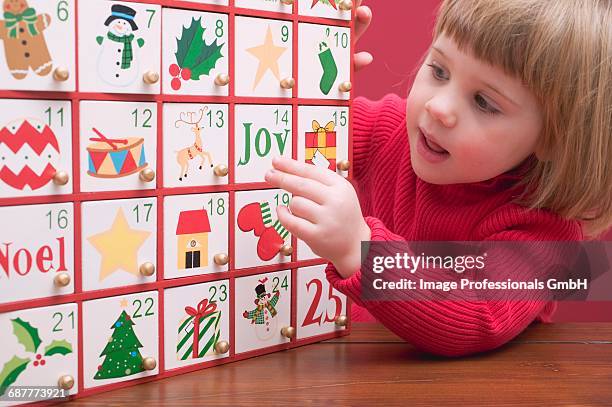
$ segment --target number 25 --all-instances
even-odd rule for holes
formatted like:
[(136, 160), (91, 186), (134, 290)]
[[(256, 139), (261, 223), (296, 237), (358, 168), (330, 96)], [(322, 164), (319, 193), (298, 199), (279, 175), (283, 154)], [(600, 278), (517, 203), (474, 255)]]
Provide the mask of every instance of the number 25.
[[(308, 292), (314, 283), (315, 287), (315, 295), (302, 324), (302, 327), (314, 324), (321, 325), (321, 320), (324, 314), (321, 314), (315, 317), (315, 314), (321, 299), (323, 290), (323, 283), (318, 279), (314, 279), (306, 284)], [(329, 284), (328, 299), (333, 301), (335, 305), (335, 313), (331, 318), (326, 309), (324, 323), (333, 322), (341, 314), (342, 304), (341, 298), (333, 293), (333, 287)]]

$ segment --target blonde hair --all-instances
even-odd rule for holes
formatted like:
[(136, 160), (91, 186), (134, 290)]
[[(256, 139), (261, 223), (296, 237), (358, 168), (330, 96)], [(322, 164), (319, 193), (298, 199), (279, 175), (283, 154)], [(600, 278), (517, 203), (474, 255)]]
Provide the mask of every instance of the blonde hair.
[(536, 96), (543, 110), (543, 130), (538, 142), (538, 159), (523, 181), (529, 192), (520, 197), (519, 203), (530, 208), (546, 208), (566, 218), (582, 221), (587, 236), (595, 237), (612, 225), (612, 0), (445, 0), (440, 8), (434, 34), (435, 38), (443, 34), (455, 41), (459, 48), (521, 80)]

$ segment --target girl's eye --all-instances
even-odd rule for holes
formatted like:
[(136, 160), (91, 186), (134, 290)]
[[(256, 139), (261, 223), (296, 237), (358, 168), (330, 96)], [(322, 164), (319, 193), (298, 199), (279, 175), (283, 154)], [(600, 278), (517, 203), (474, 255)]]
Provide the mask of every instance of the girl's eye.
[(479, 94), (477, 94), (474, 99), (478, 108), (482, 111), (489, 114), (494, 114), (499, 113), (499, 110), (489, 102), (486, 98)]
[(449, 80), (448, 76), (443, 68), (434, 63), (427, 64), (427, 66), (431, 68), (433, 77), (438, 80)]

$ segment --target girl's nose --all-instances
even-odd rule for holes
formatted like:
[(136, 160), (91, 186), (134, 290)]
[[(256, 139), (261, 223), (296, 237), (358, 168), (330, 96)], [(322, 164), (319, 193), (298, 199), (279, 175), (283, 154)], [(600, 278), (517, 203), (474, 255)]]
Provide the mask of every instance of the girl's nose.
[(445, 127), (450, 128), (454, 127), (457, 123), (457, 117), (448, 99), (444, 97), (434, 97), (428, 101), (425, 105), (425, 109), (434, 119), (442, 123)]

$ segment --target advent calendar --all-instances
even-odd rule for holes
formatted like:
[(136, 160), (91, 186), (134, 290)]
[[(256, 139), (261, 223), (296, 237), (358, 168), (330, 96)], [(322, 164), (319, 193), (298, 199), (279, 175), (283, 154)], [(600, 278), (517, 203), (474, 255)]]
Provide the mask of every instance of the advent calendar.
[(265, 354), (348, 334), (347, 298), (328, 285), (324, 271), (327, 263), (289, 233), (277, 219), (276, 208), (291, 202), (291, 195), (263, 181), (274, 155), (290, 157), (349, 177), (351, 160), (351, 109), (353, 2), (346, 0), (4, 0), (0, 24), (0, 316), (0, 403), (17, 404), (33, 400), (18, 399), (13, 390), (43, 387), (60, 390), (74, 398)]

